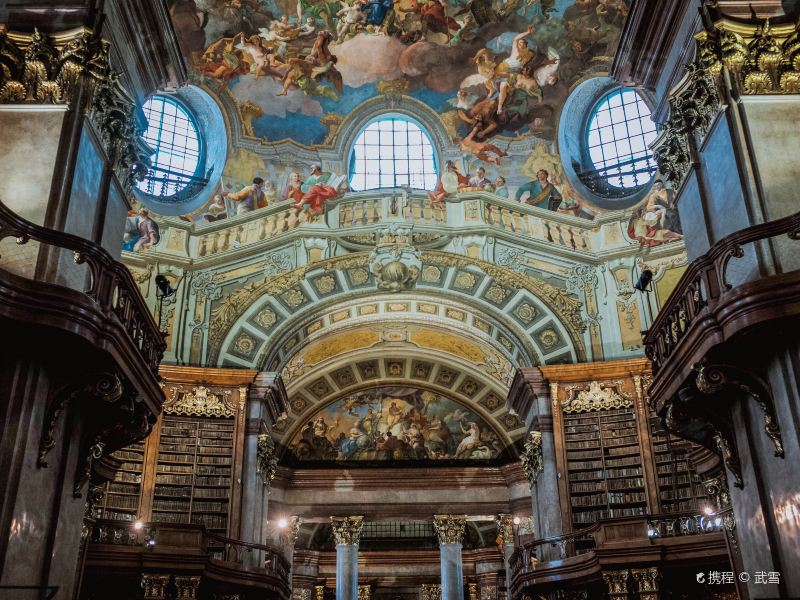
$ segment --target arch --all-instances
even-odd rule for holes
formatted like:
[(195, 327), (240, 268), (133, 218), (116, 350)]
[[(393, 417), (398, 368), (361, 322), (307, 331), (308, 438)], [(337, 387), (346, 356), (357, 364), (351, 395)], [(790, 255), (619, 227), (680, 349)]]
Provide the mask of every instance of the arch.
[[(380, 295), (369, 271), (369, 254), (362, 251), (309, 264), (289, 272), (245, 285), (222, 298), (212, 311), (209, 327), (209, 353), (206, 364), (278, 370), (288, 362), (289, 355), (305, 337), (300, 329), (314, 323), (320, 313), (342, 302), (352, 303)], [(411, 292), (392, 296), (398, 305), (405, 303), (418, 307), (420, 302), (446, 301), (465, 305), (486, 314), (503, 329), (497, 333), (500, 344), (521, 357), (517, 364), (534, 364), (534, 356), (549, 364), (585, 360), (584, 333), (586, 328), (580, 301), (565, 290), (538, 279), (481, 260), (439, 251), (421, 251), (422, 266), (416, 286)], [(458, 327), (455, 319), (440, 318), (442, 322)]]

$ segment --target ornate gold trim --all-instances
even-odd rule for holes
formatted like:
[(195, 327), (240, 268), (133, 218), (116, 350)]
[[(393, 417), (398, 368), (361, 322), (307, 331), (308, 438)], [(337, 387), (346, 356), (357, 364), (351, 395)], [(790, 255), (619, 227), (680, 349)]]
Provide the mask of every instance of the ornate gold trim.
[(237, 412), (230, 399), (231, 394), (230, 390), (223, 391), (221, 395), (211, 392), (207, 387), (200, 385), (185, 393), (182, 386), (175, 388), (171, 402), (163, 408), (165, 414), (185, 416), (218, 417), (233, 417)]
[(567, 414), (571, 413), (595, 411), (613, 409), (630, 408), (633, 404), (632, 399), (618, 392), (618, 385), (614, 383), (609, 385), (597, 381), (593, 381), (581, 390), (579, 386), (567, 386), (568, 396), (561, 405), (563, 412)]

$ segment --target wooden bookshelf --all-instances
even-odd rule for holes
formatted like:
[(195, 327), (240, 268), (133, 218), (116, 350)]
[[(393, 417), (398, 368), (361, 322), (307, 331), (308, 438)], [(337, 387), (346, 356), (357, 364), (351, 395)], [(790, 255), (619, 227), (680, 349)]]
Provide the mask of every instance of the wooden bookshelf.
[[(236, 484), (242, 474), (246, 387), (207, 387), (200, 385), (169, 385), (165, 388), (168, 400), (159, 419), (147, 440), (115, 452), (114, 456), (123, 463), (113, 482), (106, 483), (105, 496), (96, 514), (104, 518), (132, 521), (139, 519), (146, 522), (203, 525), (208, 531), (230, 537), (239, 535), (239, 507), (241, 496), (240, 486)], [(210, 551), (221, 555), (222, 549), (212, 547)]]
[(695, 472), (688, 455), (694, 445), (690, 442), (677, 437), (667, 432), (663, 427), (660, 418), (651, 415), (649, 419), (656, 475), (658, 480), (659, 496), (662, 512), (678, 512), (690, 510), (701, 510), (709, 501), (699, 476)]
[(139, 515), (140, 498), (142, 489), (145, 442), (140, 442), (114, 452), (111, 456), (123, 462), (113, 481), (106, 483), (104, 496), (100, 506), (96, 508), (97, 514), (100, 518), (130, 521), (135, 521)]
[(595, 412), (580, 412), (563, 415), (564, 444), (569, 490), (570, 513), (573, 528), (580, 528), (593, 523), (600, 519), (647, 514), (647, 498), (640, 445), (635, 415), (632, 407), (603, 410)]

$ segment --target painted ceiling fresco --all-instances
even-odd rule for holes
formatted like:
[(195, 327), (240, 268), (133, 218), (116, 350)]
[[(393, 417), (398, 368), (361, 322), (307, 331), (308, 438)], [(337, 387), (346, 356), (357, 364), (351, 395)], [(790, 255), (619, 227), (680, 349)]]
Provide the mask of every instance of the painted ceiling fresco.
[(438, 113), (456, 143), (468, 154), (476, 154), (482, 146), (497, 136), (530, 135), (553, 141), (560, 108), (573, 84), (590, 74), (606, 72), (629, 8), (625, 0), (347, 0), (173, 0), (170, 4), (174, 24), (191, 69), (218, 92), (229, 91), (239, 105), (249, 107), (253, 135), (273, 142), (287, 138), (308, 146), (323, 143), (330, 125), (371, 97), (390, 90), (419, 99)]
[(395, 386), (382, 386), (351, 394), (332, 403), (308, 419), (288, 446), (293, 456), (300, 461), (319, 460), (377, 461), (386, 460), (484, 460), (496, 458), (503, 449), (502, 441), (486, 421), (461, 404), (443, 395), (415, 387)]

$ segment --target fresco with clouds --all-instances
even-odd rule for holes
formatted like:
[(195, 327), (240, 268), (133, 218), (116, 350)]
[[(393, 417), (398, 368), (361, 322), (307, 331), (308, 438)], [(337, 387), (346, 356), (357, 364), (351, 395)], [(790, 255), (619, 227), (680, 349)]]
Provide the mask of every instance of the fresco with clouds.
[(466, 154), (476, 154), (481, 145), (497, 138), (530, 135), (546, 141), (553, 140), (560, 109), (571, 87), (587, 75), (606, 72), (628, 11), (626, 0), (354, 0), (331, 2), (324, 0), (172, 0), (170, 11), (184, 51), (196, 76), (202, 78), (212, 90), (231, 94), (238, 104), (253, 104), (252, 135), (272, 141), (289, 138), (304, 145), (321, 144), (326, 137), (331, 116), (344, 116), (374, 95), (390, 89), (423, 101), (440, 115), (450, 135)]

